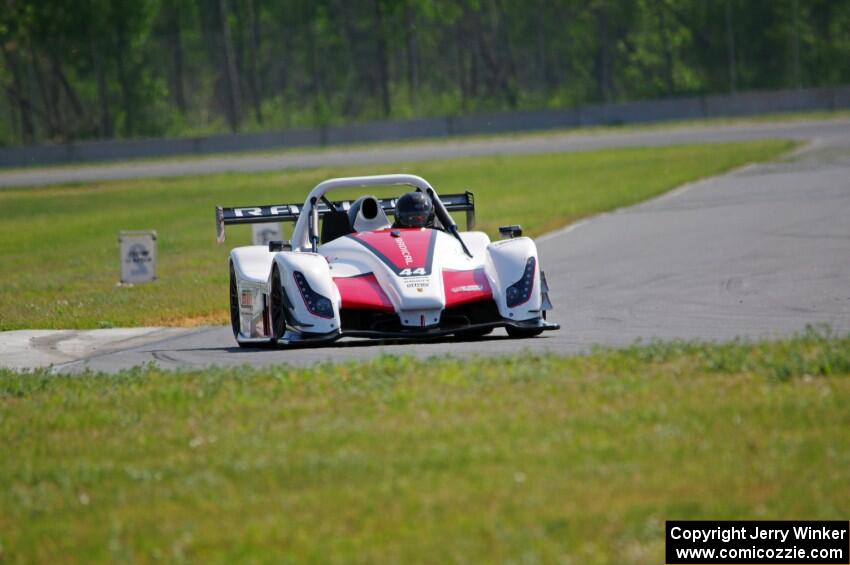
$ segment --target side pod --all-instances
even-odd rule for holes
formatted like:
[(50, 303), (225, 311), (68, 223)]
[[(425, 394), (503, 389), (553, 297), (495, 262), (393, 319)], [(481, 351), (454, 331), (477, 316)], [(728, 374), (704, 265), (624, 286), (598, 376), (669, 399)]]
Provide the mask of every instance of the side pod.
[(265, 246), (245, 246), (235, 248), (231, 251), (229, 260), (231, 268), (230, 292), (231, 296), (231, 321), (235, 338), (240, 345), (268, 342), (270, 336), (266, 297), (267, 280), (275, 254)]

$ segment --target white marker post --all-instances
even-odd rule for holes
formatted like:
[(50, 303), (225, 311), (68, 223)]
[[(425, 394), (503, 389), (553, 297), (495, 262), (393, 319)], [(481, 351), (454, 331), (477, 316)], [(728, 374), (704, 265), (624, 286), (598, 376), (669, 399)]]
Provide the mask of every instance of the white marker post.
[(120, 253), (120, 280), (122, 284), (129, 283), (133, 284), (150, 282), (156, 279), (156, 241), (157, 235), (155, 230), (148, 231), (121, 231), (118, 238)]
[(254, 245), (261, 245), (266, 246), (271, 241), (282, 240), (282, 232), (280, 223), (264, 223), (260, 224), (252, 224), (252, 240)]

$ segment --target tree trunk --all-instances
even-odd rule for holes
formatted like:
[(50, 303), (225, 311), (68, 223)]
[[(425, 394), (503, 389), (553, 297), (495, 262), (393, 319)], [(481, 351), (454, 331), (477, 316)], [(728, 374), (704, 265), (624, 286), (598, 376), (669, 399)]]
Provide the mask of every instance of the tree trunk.
[(33, 117), (33, 110), (27, 96), (25, 96), (25, 89), (21, 75), (20, 62), (17, 56), (17, 53), (8, 51), (5, 46), (0, 45), (8, 68), (11, 70), (13, 82), (11, 89), (7, 87), (7, 94), (12, 102), (12, 99), (17, 106), (20, 123), (20, 138), (22, 142), (26, 144), (33, 143), (35, 135)]
[(219, 33), (223, 62), (226, 92), (227, 116), (229, 126), (232, 132), (238, 131), (240, 119), (240, 107), (239, 82), (230, 30), (227, 24), (227, 13), (225, 0), (217, 0), (216, 4), (218, 12)]
[(291, 55), (294, 51), (292, 34), (294, 33), (294, 26), (289, 26), (285, 14), (279, 23), (277, 33), (281, 38), (279, 46), (280, 50), (276, 57), (277, 61), (275, 66), (277, 81), (273, 89), (283, 96), (290, 83), (289, 63)]
[(802, 89), (802, 81), (800, 57), (800, 41), (799, 18), (799, 4), (798, 0), (794, 0), (792, 5), (793, 13), (793, 63), (795, 87), (798, 89)]
[[(228, 25), (231, 37), (236, 74), (238, 78), (236, 83), (239, 91), (240, 100), (243, 105), (247, 99), (249, 106), (251, 106), (252, 99), (250, 89), (250, 75), (246, 58), (248, 29), (248, 24), (244, 8), (246, 4), (245, 0), (239, 0), (229, 3), (225, 0), (226, 4), (225, 8), (230, 10), (230, 14), (234, 16), (235, 26)], [(225, 15), (225, 21), (229, 21), (229, 15)]]
[(121, 90), (121, 98), (125, 116), (124, 129), (123, 134), (128, 137), (134, 135), (136, 123), (136, 111), (132, 86), (126, 63), (126, 56), (128, 52), (128, 48), (125, 27), (123, 23), (123, 15), (119, 15), (119, 20), (116, 31), (117, 42), (116, 57), (116, 61), (118, 72), (119, 85)]
[(104, 138), (109, 138), (113, 137), (113, 127), (109, 102), (109, 97), (105, 73), (103, 66), (103, 61), (95, 40), (93, 36), (90, 39), (90, 44), (91, 54), (96, 76), (99, 111), (99, 135)]
[(305, 24), (307, 27), (307, 37), (309, 60), (310, 84), (314, 110), (314, 120), (317, 125), (325, 125), (326, 117), (322, 112), (322, 99), (324, 92), (317, 42), (313, 25), (311, 19), (307, 18)]
[(70, 103), (75, 115), (78, 119), (82, 119), (84, 112), (82, 105), (77, 95), (62, 69), (60, 64), (54, 56), (50, 58), (54, 76), (56, 83), (61, 86), (63, 91), (68, 99)]
[(466, 114), (469, 94), (467, 63), (467, 54), (464, 45), (468, 41), (464, 41), (465, 35), (464, 28), (459, 22), (455, 24), (454, 34), (451, 36), (455, 47), (455, 64), (457, 71), (457, 81), (460, 93), (461, 101), (461, 111)]
[(259, 8), (257, 0), (249, 0), (247, 3), (249, 13), (248, 15), (250, 30), (250, 56), (248, 64), (249, 84), (256, 121), (261, 125), (263, 120), (261, 105), (261, 87), (258, 68), (259, 55), (260, 33), (259, 20), (257, 12)]
[(547, 23), (546, 12), (547, 1), (543, 0), (538, 0), (536, 7), (536, 42), (538, 65), (539, 76), (542, 83), (545, 87), (550, 88), (553, 82), (549, 65), (549, 60), (547, 50), (546, 23)]
[(44, 119), (48, 138), (53, 140), (57, 135), (59, 130), (56, 121), (55, 111), (52, 104), (52, 99), (50, 95), (49, 86), (46, 81), (41, 70), (38, 57), (34, 49), (30, 45), (30, 64), (31, 70), (36, 82), (42, 102), (43, 110), (42, 115)]
[(51, 104), (54, 109), (59, 138), (63, 142), (69, 140), (69, 126), (66, 122), (60, 96), (60, 85), (56, 78), (54, 70), (49, 59), (45, 61), (45, 76), (49, 89), (49, 94), (51, 98)]
[(470, 98), (474, 99), (478, 97), (479, 93), (479, 85), (481, 78), (481, 67), (482, 53), (481, 44), (483, 40), (481, 30), (480, 19), (476, 13), (469, 9), (468, 3), (464, 6), (464, 20), (465, 24), (458, 36), (466, 38), (458, 43), (458, 47), (461, 51), (466, 48), (469, 60), (468, 76), (466, 92)]
[(416, 20), (410, 0), (405, 4), (405, 17), (407, 45), (407, 54), (408, 85), (410, 102), (415, 111), (417, 104), (417, 97), (419, 85), (418, 66), (418, 42), (416, 30)]
[(5, 87), (6, 93), (8, 114), (8, 118), (11, 129), (11, 133), (10, 140), (20, 140), (21, 138), (20, 127), (19, 129), (20, 122), (17, 111), (18, 107), (15, 97), (12, 91), (13, 89), (8, 86)]
[(732, 25), (731, 0), (726, 0), (725, 5), (725, 18), (727, 42), (727, 49), (729, 76), (730, 92), (734, 94), (737, 90), (736, 61), (734, 35)]
[(505, 9), (501, 0), (494, 0), (493, 4), (494, 14), (494, 36), (496, 40), (496, 52), (500, 63), (497, 68), (500, 87), (511, 109), (517, 109), (519, 96), (517, 89), (517, 75), (513, 47), (508, 28), (505, 22)]
[(499, 14), (502, 10), (497, 3), (491, 4), (490, 23), (484, 31), (477, 13), (474, 13), (476, 26), (480, 31), (476, 34), (478, 47), (481, 58), (486, 66), (488, 90), (492, 93), (501, 92), (511, 108), (516, 108), (518, 101), (518, 96), (513, 83), (515, 79), (515, 71), (509, 38), (500, 20)]
[(168, 12), (167, 31), (167, 39), (171, 56), (171, 64), (169, 70), (169, 84), (173, 102), (181, 114), (185, 114), (187, 110), (184, 87), (184, 56), (181, 17), (179, 3), (166, 3)]
[(672, 96), (674, 91), (673, 65), (671, 48), (670, 48), (667, 25), (666, 19), (659, 0), (655, 4), (656, 13), (658, 20), (660, 37), (664, 62), (664, 78), (666, 89), (667, 96)]
[[(362, 55), (357, 48), (362, 43), (359, 39), (354, 24), (359, 18), (356, 10), (352, 10), (353, 3), (345, 0), (335, 0), (333, 5), (336, 16), (339, 20), (338, 26), (347, 47), (339, 55), (344, 58), (345, 77), (337, 76), (337, 84), (344, 83), (342, 89), (345, 95), (342, 107), (342, 114), (347, 117), (356, 115), (360, 110), (360, 100), (377, 96), (380, 89), (378, 74), (371, 63), (375, 59), (371, 55), (371, 41), (366, 45), (370, 52), (368, 57)], [(374, 25), (374, 15), (370, 13), (369, 18), (369, 23)], [(311, 26), (311, 32), (316, 32)]]
[(376, 49), (376, 63), (378, 71), (378, 76), (381, 92), (381, 96), (384, 116), (389, 116), (391, 112), (391, 103), (389, 85), (389, 77), (387, 53), (386, 38), (386, 33), (384, 27), (384, 16), (382, 0), (373, 0), (375, 9), (374, 16), (374, 32), (377, 40)]
[(597, 92), (600, 99), (605, 102), (611, 101), (611, 67), (609, 21), (609, 15), (608, 11), (607, 0), (601, 0), (596, 12), (597, 36), (598, 45), (595, 66), (595, 71), (597, 86)]

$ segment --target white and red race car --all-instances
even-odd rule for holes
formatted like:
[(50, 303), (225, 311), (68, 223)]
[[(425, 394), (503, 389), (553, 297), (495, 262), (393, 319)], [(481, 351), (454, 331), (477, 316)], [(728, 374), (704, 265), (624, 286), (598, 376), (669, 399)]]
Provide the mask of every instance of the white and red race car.
[[(503, 326), (511, 337), (531, 337), (560, 326), (546, 321), (546, 311), (551, 309), (545, 277), (540, 268), (534, 240), (522, 236), (518, 225), (499, 229), (504, 239), (493, 242), (481, 231), (460, 231), (448, 211), (466, 211), (468, 230), (474, 225), (474, 201), (471, 193), (439, 197), (429, 182), (415, 175), (396, 174), (332, 179), (320, 183), (309, 194), (304, 203), (216, 209), (217, 240), (223, 243), (225, 225), (284, 221), (295, 222), (290, 241), (273, 241), (267, 246), (239, 246), (230, 252), (230, 308), (233, 333), (240, 347), (270, 343), (282, 346), (327, 342), (343, 337), (390, 339), (421, 339), (452, 334), (465, 337), (481, 336)], [(395, 212), (396, 200), (363, 196), (353, 201), (330, 201), (328, 193), (339, 188), (404, 185), (424, 194), (432, 203), (435, 216), (431, 227), (394, 228), (387, 217)]]

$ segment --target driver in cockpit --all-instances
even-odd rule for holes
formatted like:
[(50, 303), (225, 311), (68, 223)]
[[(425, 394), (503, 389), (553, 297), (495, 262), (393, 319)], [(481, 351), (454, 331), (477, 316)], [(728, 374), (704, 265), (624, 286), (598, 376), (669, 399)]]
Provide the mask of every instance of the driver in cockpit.
[(405, 193), (397, 200), (395, 214), (395, 220), (392, 226), (394, 228), (433, 228), (435, 212), (431, 200), (423, 193), (418, 191)]

